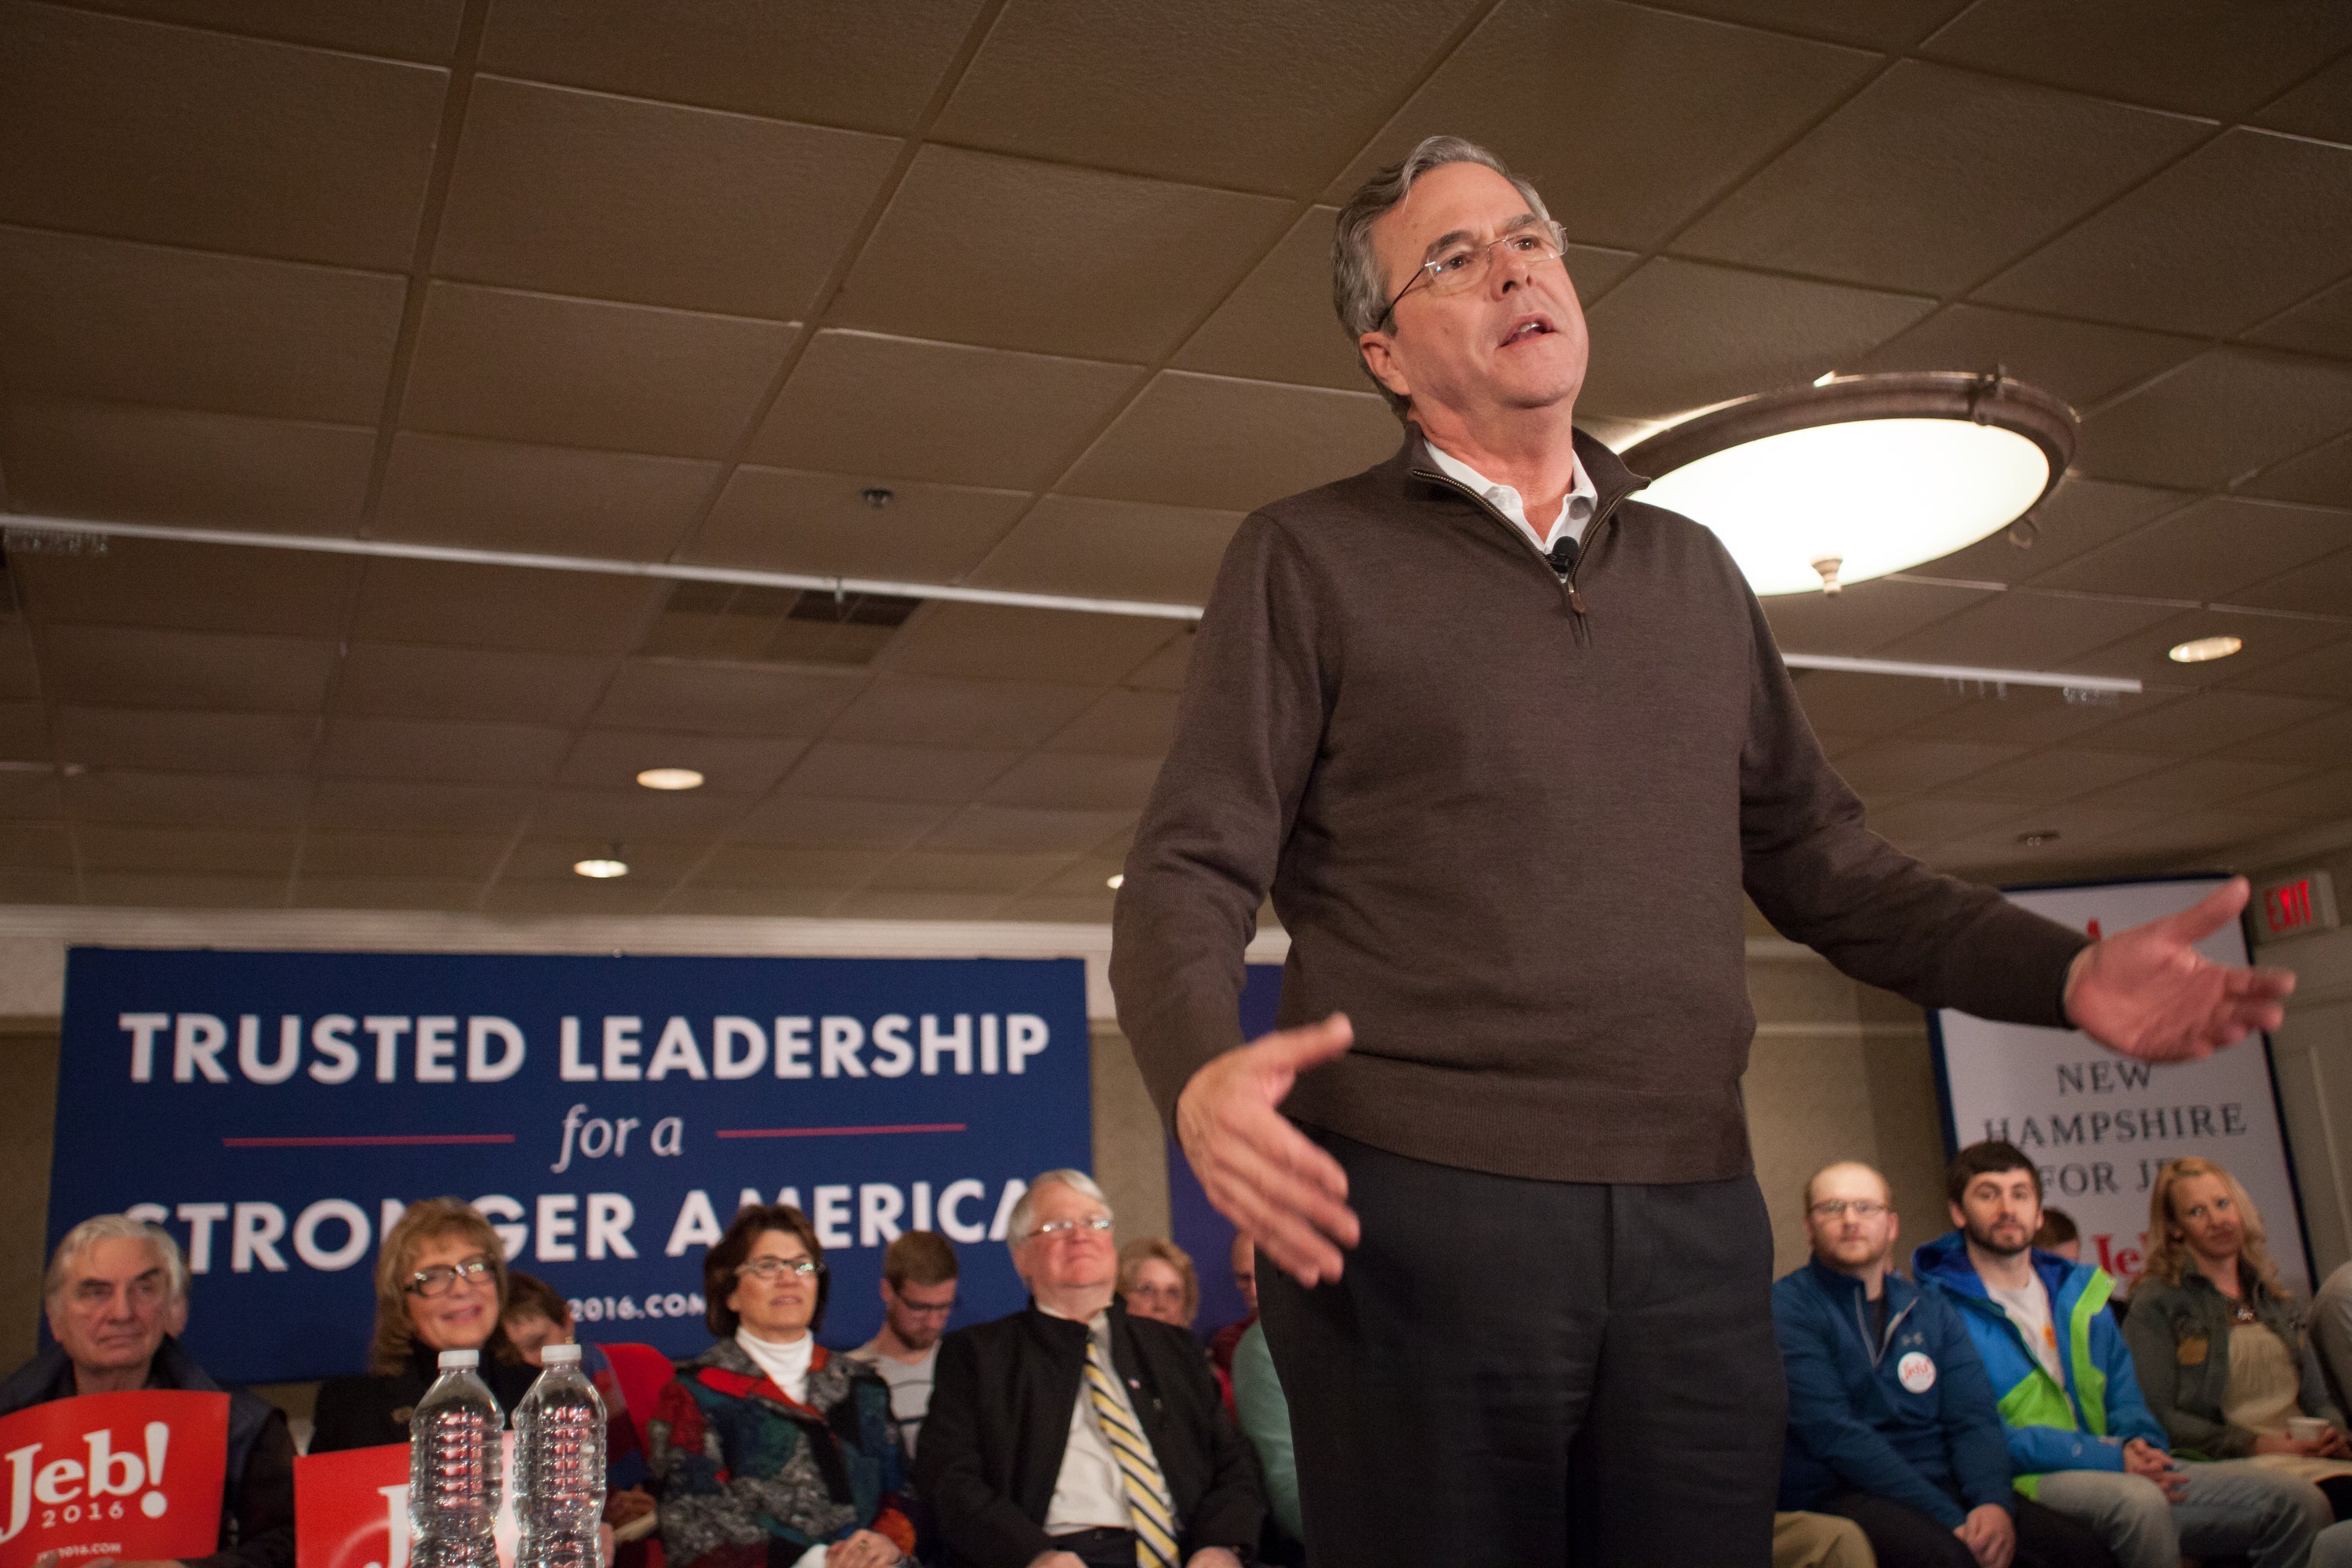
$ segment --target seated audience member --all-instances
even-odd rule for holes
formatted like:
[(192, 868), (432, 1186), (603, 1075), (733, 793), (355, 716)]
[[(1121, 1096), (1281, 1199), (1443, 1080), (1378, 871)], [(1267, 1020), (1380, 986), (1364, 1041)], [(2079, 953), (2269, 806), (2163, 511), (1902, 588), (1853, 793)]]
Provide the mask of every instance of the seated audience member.
[(707, 1322), (719, 1342), (678, 1370), (658, 1396), (647, 1428), (661, 1540), (668, 1568), (769, 1568), (792, 1563), (835, 1568), (883, 1568), (904, 1561), (916, 1548), (901, 1449), (887, 1384), (864, 1363), (816, 1344), (829, 1290), (820, 1238), (799, 1208), (775, 1205), (745, 1206), (704, 1259)]
[(1209, 1357), (1218, 1381), (1228, 1417), (1235, 1416), (1232, 1371), (1235, 1352), (1241, 1338), (1258, 1320), (1254, 1246), (1247, 1237), (1236, 1233), (1230, 1249), (1229, 1261), (1233, 1280), (1245, 1306), (1245, 1316), (1219, 1329), (1209, 1340)]
[(2024, 1153), (2005, 1142), (1985, 1142), (1961, 1151), (1947, 1173), (1948, 1198), (1956, 1230), (1922, 1246), (1914, 1255), (1916, 1279), (1947, 1294), (1959, 1310), (1999, 1403), (2018, 1490), (2095, 1531), (2126, 1568), (2178, 1568), (2183, 1551), (2201, 1556), (2246, 1554), (2254, 1568), (2299, 1568), (2314, 1537), (2333, 1518), (2321, 1495), (2307, 1483), (2241, 1463), (2178, 1463), (2168, 1454), (2168, 1436), (2146, 1406), (2120, 1328), (2104, 1309), (2115, 1283), (2104, 1271), (2034, 1249), (2028, 1242), (2042, 1226), (2039, 1172)]
[[(2165, 1163), (2151, 1188), (2148, 1257), (2124, 1328), (2147, 1403), (2179, 1453), (2211, 1458), (2247, 1458), (2321, 1486), (2339, 1520), (2352, 1516), (2352, 1455), (2329, 1397), (2317, 1356), (2305, 1338), (2303, 1310), (2280, 1280), (2269, 1255), (2261, 1218), (2235, 1179), (2213, 1162), (2190, 1155)], [(2290, 1424), (2303, 1417), (2318, 1422), (2315, 1436), (2297, 1436)]]
[(1130, 1240), (1118, 1250), (1118, 1292), (1131, 1315), (1163, 1322), (1191, 1332), (1199, 1310), (1199, 1280), (1189, 1255), (1169, 1239), (1154, 1237)]
[(2078, 1227), (2070, 1215), (2055, 1206), (2042, 1209), (2042, 1224), (2031, 1241), (2034, 1248), (2053, 1254), (2071, 1263), (2080, 1261), (2080, 1236)]
[(1233, 1395), (1241, 1427), (1259, 1459), (1271, 1516), (1277, 1532), (1277, 1553), (1283, 1561), (1303, 1562), (1304, 1526), (1301, 1520), (1295, 1452), (1286, 1401), (1262, 1325), (1254, 1322), (1240, 1337), (1233, 1356)]
[[(620, 1383), (608, 1356), (595, 1344), (583, 1344), (580, 1366), (604, 1402), (607, 1415), (606, 1470), (608, 1495), (604, 1519), (618, 1527), (651, 1512), (655, 1504), (644, 1486), (648, 1473)], [(552, 1288), (531, 1274), (510, 1271), (501, 1326), (521, 1359), (534, 1368), (543, 1367), (542, 1352), (549, 1343), (577, 1343), (568, 1303)]]
[(538, 1374), (515, 1349), (500, 1325), (507, 1292), (506, 1259), (500, 1239), (488, 1220), (470, 1205), (448, 1197), (412, 1205), (385, 1235), (376, 1261), (376, 1310), (369, 1374), (328, 1379), (319, 1389), (310, 1452), (314, 1454), (409, 1441), (408, 1424), (415, 1405), (436, 1380), (439, 1352), (469, 1349), (480, 1352), (479, 1374), (509, 1416)]
[(2000, 1415), (1965, 1325), (1942, 1292), (1922, 1289), (1888, 1271), (1899, 1225), (1885, 1179), (1867, 1164), (1841, 1162), (1813, 1175), (1803, 1198), (1812, 1258), (1773, 1287), (1773, 1314), (1788, 1381), (1790, 1409), (1781, 1479), (1780, 1507), (1846, 1516), (1860, 1524), (1879, 1563), (1895, 1568), (2085, 1568), (2115, 1563), (2095, 1534), (2013, 1491)]
[(1259, 1540), (1265, 1499), (1249, 1446), (1225, 1418), (1198, 1343), (1180, 1329), (1131, 1316), (1118, 1300), (1111, 1211), (1093, 1180), (1074, 1170), (1042, 1173), (1014, 1205), (1008, 1232), (1013, 1264), (1033, 1294), (1025, 1310), (955, 1331), (944, 1339), (917, 1469), (919, 1489), (954, 1568), (1236, 1568)]
[(225, 1493), (217, 1552), (192, 1562), (197, 1568), (288, 1568), (294, 1561), (293, 1445), (284, 1415), (256, 1394), (213, 1381), (192, 1358), (173, 1332), (186, 1321), (190, 1276), (180, 1249), (167, 1232), (126, 1215), (105, 1215), (83, 1221), (66, 1235), (50, 1262), (43, 1293), (47, 1325), (56, 1342), (0, 1384), (0, 1415), (77, 1395), (153, 1389), (228, 1394)]
[(943, 1235), (930, 1231), (909, 1231), (894, 1239), (885, 1250), (879, 1291), (884, 1306), (884, 1323), (874, 1338), (848, 1353), (874, 1369), (890, 1388), (893, 1413), (898, 1421), (902, 1443), (910, 1460), (917, 1450), (920, 1427), (931, 1397), (939, 1342), (956, 1304), (960, 1266), (952, 1247)]
[(2308, 1322), (2309, 1333), (2333, 1404), (2337, 1410), (2352, 1412), (2352, 1261), (2333, 1270), (2315, 1293)]

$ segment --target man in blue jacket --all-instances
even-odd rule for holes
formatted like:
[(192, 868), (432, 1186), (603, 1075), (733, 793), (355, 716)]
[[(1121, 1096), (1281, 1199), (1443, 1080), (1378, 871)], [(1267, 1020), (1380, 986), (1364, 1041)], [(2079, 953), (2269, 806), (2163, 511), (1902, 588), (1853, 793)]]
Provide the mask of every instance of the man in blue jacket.
[(1863, 1526), (1882, 1568), (2107, 1568), (2115, 1561), (2092, 1531), (2013, 1491), (2004, 1432), (1990, 1385), (1958, 1310), (1942, 1292), (1923, 1291), (1887, 1271), (1899, 1226), (1886, 1183), (1874, 1168), (1843, 1162), (1818, 1173), (1807, 1184), (1804, 1202), (1812, 1260), (1775, 1284), (1774, 1321), (1787, 1375), (1790, 1414), (1779, 1506), (1844, 1515)]
[(1915, 1275), (1932, 1295), (1945, 1296), (1958, 1309), (1996, 1396), (2020, 1492), (2094, 1529), (2126, 1568), (2178, 1568), (2181, 1555), (2248, 1555), (2253, 1568), (2297, 1568), (2333, 1514), (2316, 1488), (2288, 1476), (2240, 1462), (2180, 1464), (2168, 1455), (2166, 1434), (2143, 1400), (2131, 1356), (2107, 1305), (2115, 1281), (2103, 1271), (2030, 1247), (2042, 1221), (2040, 1173), (2026, 1155), (2006, 1142), (1990, 1141), (1963, 1149), (1947, 1172), (1948, 1200), (1956, 1230), (1922, 1246), (1914, 1256)]

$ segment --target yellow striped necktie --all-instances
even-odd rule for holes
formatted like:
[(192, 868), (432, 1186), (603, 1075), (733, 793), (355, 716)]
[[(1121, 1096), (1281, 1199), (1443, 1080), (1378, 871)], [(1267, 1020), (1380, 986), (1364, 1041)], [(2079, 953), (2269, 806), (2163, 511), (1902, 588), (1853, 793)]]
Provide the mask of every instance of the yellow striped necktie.
[(1101, 1429), (1116, 1458), (1127, 1496), (1132, 1530), (1136, 1537), (1138, 1568), (1177, 1568), (1180, 1561), (1172, 1504), (1161, 1469), (1150, 1447), (1120, 1397), (1094, 1334), (1087, 1335), (1086, 1385)]

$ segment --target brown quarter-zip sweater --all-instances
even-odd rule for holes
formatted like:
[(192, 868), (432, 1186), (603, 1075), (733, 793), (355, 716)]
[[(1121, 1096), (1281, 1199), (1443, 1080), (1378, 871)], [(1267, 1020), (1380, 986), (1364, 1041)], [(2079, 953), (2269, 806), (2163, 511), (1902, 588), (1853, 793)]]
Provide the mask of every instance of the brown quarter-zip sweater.
[(1742, 887), (1776, 927), (1866, 983), (1996, 1019), (2060, 1026), (2063, 975), (2085, 937), (1916, 863), (1866, 829), (1860, 803), (1820, 753), (1755, 598), (1713, 533), (1679, 515), (1626, 499), (1643, 483), (1598, 441), (1576, 438), (1601, 500), (1573, 576), (1563, 580), (1498, 513), (1438, 472), (1412, 429), (1397, 457), (1360, 475), (1263, 508), (1234, 536), (1194, 641), (1174, 740), (1124, 868), (1110, 967), (1119, 1019), (1164, 1115), (1197, 1068), (1236, 1043), (1244, 950), (1266, 892), (1292, 939), (1278, 1016), (1286, 1026), (1345, 1010), (1357, 1041), (1348, 1055), (1303, 1077), (1284, 1109), (1296, 1119), (1412, 1158), (1509, 1175), (1587, 1182), (1662, 1183), (1731, 1178), (1750, 1169), (1739, 1083), (1754, 1027), (1746, 984)]

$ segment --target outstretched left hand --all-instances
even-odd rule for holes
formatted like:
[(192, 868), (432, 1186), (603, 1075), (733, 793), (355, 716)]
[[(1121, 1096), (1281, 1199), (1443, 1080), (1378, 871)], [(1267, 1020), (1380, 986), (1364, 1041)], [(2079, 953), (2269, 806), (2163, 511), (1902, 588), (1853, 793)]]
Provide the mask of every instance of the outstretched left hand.
[(2294, 989), (2295, 976), (2289, 970), (2219, 965), (2197, 952), (2193, 944), (2237, 916), (2251, 895), (2246, 879), (2237, 877), (2189, 909), (2097, 941), (2075, 957), (2065, 985), (2064, 1006), (2069, 1021), (2100, 1044), (2126, 1056), (2157, 1062), (2200, 1058), (2258, 1029), (2275, 1029), (2284, 1018), (2283, 1000)]

